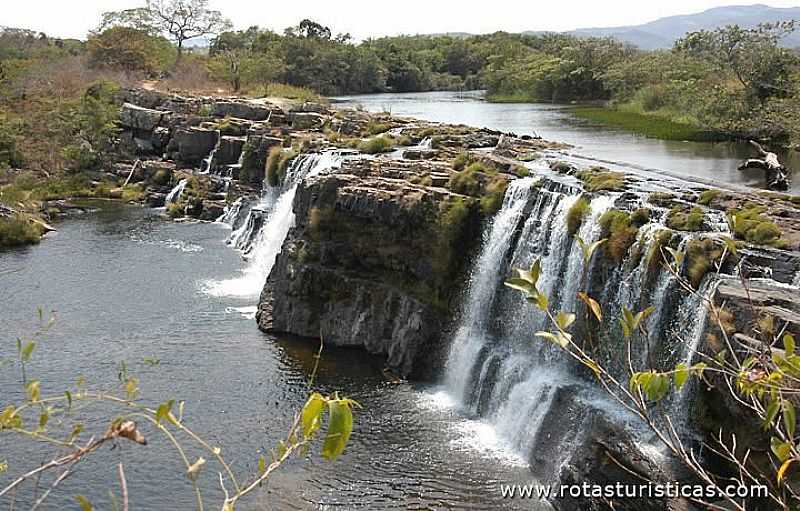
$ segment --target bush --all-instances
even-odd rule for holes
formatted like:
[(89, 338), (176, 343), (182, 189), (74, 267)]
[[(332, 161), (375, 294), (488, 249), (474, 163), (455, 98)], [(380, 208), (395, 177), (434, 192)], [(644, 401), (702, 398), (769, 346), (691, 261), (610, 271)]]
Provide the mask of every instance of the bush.
[(452, 168), (457, 171), (462, 171), (470, 163), (471, 159), (471, 155), (467, 152), (463, 152), (458, 154), (452, 163)]
[(476, 172), (468, 169), (463, 171), (451, 174), (449, 182), (449, 187), (453, 192), (465, 195), (478, 196), (481, 194), (481, 184), (477, 178)]
[(365, 130), (367, 135), (372, 136), (380, 134), (385, 132), (392, 128), (389, 123), (384, 123), (378, 122), (374, 120), (370, 120), (367, 125)]
[(358, 150), (363, 153), (370, 154), (375, 154), (389, 152), (394, 149), (394, 140), (390, 137), (384, 135), (363, 141), (358, 146)]
[(580, 228), (584, 219), (589, 212), (590, 207), (590, 203), (588, 199), (582, 196), (577, 199), (577, 201), (570, 207), (566, 218), (567, 230), (570, 236), (574, 236)]
[(137, 202), (141, 201), (144, 197), (144, 192), (142, 188), (138, 183), (133, 185), (127, 185), (123, 187), (121, 199), (127, 202)]
[(40, 228), (35, 225), (26, 217), (20, 214), (10, 217), (0, 217), (0, 248), (6, 248), (38, 243), (40, 240), (42, 232)]
[(20, 128), (1, 113), (0, 114), (0, 169), (11, 167), (21, 167), (23, 164), (22, 157), (17, 148), (17, 143), (16, 134)]
[(161, 186), (167, 186), (172, 182), (173, 174), (170, 169), (159, 169), (153, 176), (151, 179), (151, 183)]
[(281, 178), (279, 174), (279, 168), (283, 153), (282, 147), (275, 147), (271, 148), (266, 162), (266, 179), (269, 186), (275, 187), (279, 185)]
[(632, 213), (630, 218), (631, 224), (638, 228), (650, 222), (651, 216), (651, 211), (646, 208), (639, 208)]

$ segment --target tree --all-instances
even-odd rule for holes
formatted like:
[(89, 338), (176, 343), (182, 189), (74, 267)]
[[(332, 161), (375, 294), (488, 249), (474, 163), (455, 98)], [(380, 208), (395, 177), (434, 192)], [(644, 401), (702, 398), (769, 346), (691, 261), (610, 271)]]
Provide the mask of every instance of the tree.
[(795, 30), (796, 25), (794, 21), (759, 24), (756, 28), (745, 29), (733, 24), (712, 30), (703, 30), (690, 33), (675, 43), (675, 51), (686, 53), (709, 61), (722, 71), (731, 72), (738, 82), (743, 86), (749, 97), (754, 98), (762, 103), (771, 96), (785, 96), (791, 81), (790, 73), (797, 62), (797, 57), (790, 51), (778, 46), (780, 40)]
[(105, 13), (101, 23), (101, 29), (121, 25), (148, 31), (154, 34), (162, 34), (175, 42), (177, 49), (176, 67), (181, 60), (183, 52), (184, 43), (188, 40), (199, 37), (216, 34), (230, 29), (232, 25), (219, 11), (208, 9), (208, 0), (147, 0), (146, 7), (113, 12)]
[(153, 36), (146, 31), (128, 27), (120, 26), (110, 28), (98, 34), (92, 36), (87, 43), (88, 49), (89, 66), (95, 68), (105, 68), (128, 72), (143, 72), (147, 74), (154, 74), (166, 65), (166, 60), (172, 58), (174, 51), (167, 40), (159, 36)]

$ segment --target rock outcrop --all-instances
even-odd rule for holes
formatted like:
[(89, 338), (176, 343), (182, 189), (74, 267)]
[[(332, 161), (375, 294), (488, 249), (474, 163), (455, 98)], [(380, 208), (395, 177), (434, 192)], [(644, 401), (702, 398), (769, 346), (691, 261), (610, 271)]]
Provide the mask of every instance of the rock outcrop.
[(439, 187), (414, 184), (415, 178), (448, 171), (440, 165), (410, 165), (406, 162), (351, 160), (335, 173), (309, 178), (298, 187), (294, 205), (297, 225), (290, 233), (268, 279), (259, 304), (258, 325), (267, 332), (286, 332), (312, 337), (321, 337), (330, 345), (361, 346), (371, 352), (386, 355), (389, 368), (404, 376), (424, 371), (428, 355), (442, 345), (442, 329), (453, 312), (452, 301), (470, 252), (478, 244), (481, 214), (478, 201)]

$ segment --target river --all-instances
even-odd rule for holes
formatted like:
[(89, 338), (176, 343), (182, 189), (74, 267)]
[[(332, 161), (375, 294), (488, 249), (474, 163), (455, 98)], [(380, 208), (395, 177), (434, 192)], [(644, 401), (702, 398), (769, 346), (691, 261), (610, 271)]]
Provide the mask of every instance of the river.
[[(230, 231), (220, 224), (199, 223), (181, 224), (162, 219), (155, 210), (111, 202), (100, 202), (97, 211), (64, 222), (39, 245), (0, 253), (0, 272), (2, 341), (0, 359), (12, 359), (16, 352), (15, 337), (28, 335), (37, 328), (37, 308), (55, 311), (56, 323), (41, 339), (28, 368), (28, 377), (41, 380), (42, 392), (60, 394), (83, 375), (91, 388), (105, 388), (116, 383), (119, 363), (125, 361), (131, 374), (140, 378), (142, 399), (151, 406), (168, 399), (185, 400), (185, 419), (190, 426), (221, 448), (240, 475), (256, 472), (258, 457), (277, 445), (307, 394), (306, 382), (317, 346), (304, 340), (276, 338), (260, 332), (251, 316), (254, 297), (217, 297), (204, 293), (208, 282), (234, 278), (246, 266), (237, 253), (223, 243)], [(294, 460), (280, 469), (264, 489), (236, 509), (427, 509), (448, 507), (481, 509), (509, 507), (499, 494), (498, 482), (528, 482), (529, 470), (494, 438), (492, 429), (480, 422), (467, 420), (455, 413), (436, 389), (410, 384), (390, 384), (383, 379), (381, 362), (357, 350), (326, 348), (316, 384), (325, 392), (339, 391), (361, 403), (352, 439), (343, 457), (332, 463), (322, 460), (316, 449), (307, 460)], [(195, 497), (177, 456), (165, 439), (145, 427), (150, 445), (122, 444), (120, 449), (103, 451), (81, 464), (44, 509), (75, 508), (74, 494), (87, 495), (98, 509), (110, 509), (109, 489), (120, 495), (115, 464), (124, 461), (133, 510), (193, 509)], [(12, 474), (46, 460), (46, 452), (30, 443), (4, 441), (0, 446), (0, 461), (7, 460)], [(21, 398), (20, 376), (12, 365), (0, 367), (0, 391), (5, 399)], [(215, 466), (209, 463), (200, 481), (210, 510), (221, 497)], [(89, 407), (87, 429), (101, 435), (114, 413)], [(18, 504), (32, 501), (29, 491), (17, 495)], [(190, 448), (190, 458), (203, 454)]]
[[(730, 142), (712, 143), (665, 141), (649, 138), (579, 118), (571, 114), (569, 105), (534, 103), (491, 103), (482, 100), (480, 92), (439, 92), (360, 95), (335, 98), (338, 105), (362, 107), (371, 112), (386, 111), (396, 115), (413, 117), (434, 121), (485, 127), (518, 134), (538, 135), (548, 140), (563, 142), (573, 145), (568, 154), (591, 158), (606, 166), (663, 171), (694, 179), (699, 178), (713, 183), (741, 185), (764, 188), (763, 171), (757, 170), (737, 171), (738, 165), (746, 158), (757, 157), (747, 144)], [(790, 168), (800, 168), (800, 154), (793, 152), (782, 154), (783, 159)], [(800, 194), (800, 177), (792, 182), (790, 193)]]

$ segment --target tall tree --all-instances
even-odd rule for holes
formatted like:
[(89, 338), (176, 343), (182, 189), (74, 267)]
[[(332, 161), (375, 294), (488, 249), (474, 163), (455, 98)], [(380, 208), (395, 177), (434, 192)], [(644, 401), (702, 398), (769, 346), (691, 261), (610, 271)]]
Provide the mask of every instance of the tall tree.
[(177, 54), (176, 65), (181, 61), (184, 45), (186, 41), (194, 38), (216, 34), (230, 29), (232, 25), (219, 11), (209, 9), (207, 0), (147, 0), (146, 7), (105, 13), (102, 20), (101, 29), (121, 25), (149, 31), (152, 33), (161, 34), (172, 40), (177, 45)]

